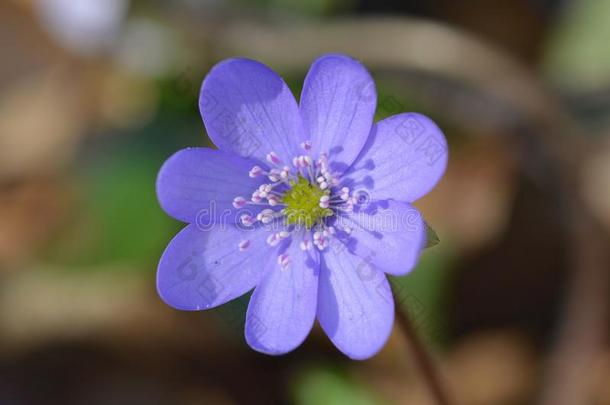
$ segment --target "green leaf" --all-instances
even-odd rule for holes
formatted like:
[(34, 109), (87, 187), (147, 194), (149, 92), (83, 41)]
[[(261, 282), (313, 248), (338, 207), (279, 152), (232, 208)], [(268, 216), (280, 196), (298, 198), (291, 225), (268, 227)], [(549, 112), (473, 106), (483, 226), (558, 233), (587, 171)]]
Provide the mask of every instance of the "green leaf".
[(369, 405), (384, 404), (373, 393), (367, 390), (365, 386), (350, 379), (345, 374), (329, 368), (316, 367), (308, 370), (298, 379), (295, 385), (295, 403), (298, 405), (314, 405), (318, 404), (333, 405)]
[(570, 2), (566, 6), (565, 12), (561, 15), (549, 37), (547, 50), (543, 62), (544, 71), (550, 79), (560, 85), (576, 91), (594, 91), (608, 85), (610, 81), (610, 52), (608, 52), (608, 39), (610, 35), (610, 25), (607, 20), (610, 12), (610, 0), (582, 0)]
[(456, 257), (451, 245), (451, 241), (447, 240), (445, 244), (437, 249), (424, 251), (416, 268), (406, 276), (388, 276), (396, 303), (403, 311), (407, 311), (415, 327), (425, 342), (441, 348), (446, 342), (449, 329), (447, 318), (446, 294), (450, 281), (453, 267), (456, 263)]
[(429, 248), (435, 246), (440, 243), (440, 240), (436, 232), (430, 226), (427, 222), (425, 222), (427, 238), (426, 248)]

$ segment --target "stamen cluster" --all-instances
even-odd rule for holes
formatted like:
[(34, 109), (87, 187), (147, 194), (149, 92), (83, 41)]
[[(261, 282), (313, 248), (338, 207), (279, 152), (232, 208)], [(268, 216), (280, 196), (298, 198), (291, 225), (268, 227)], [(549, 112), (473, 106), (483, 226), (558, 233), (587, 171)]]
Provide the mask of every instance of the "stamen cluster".
[[(235, 197), (232, 204), (236, 209), (249, 206), (265, 206), (255, 217), (249, 214), (241, 214), (240, 219), (242, 224), (249, 227), (258, 224), (279, 224), (272, 229), (281, 229), (270, 234), (266, 242), (271, 246), (276, 246), (282, 241), (292, 236), (297, 231), (305, 229), (312, 232), (300, 232), (302, 239), (299, 246), (303, 250), (309, 250), (314, 246), (320, 250), (324, 250), (335, 233), (335, 228), (327, 224), (329, 218), (341, 212), (351, 212), (357, 200), (348, 187), (339, 188), (340, 180), (338, 173), (331, 172), (327, 153), (322, 153), (315, 161), (310, 155), (311, 141), (304, 141), (301, 146), (305, 153), (293, 158), (290, 165), (285, 164), (274, 151), (270, 152), (265, 156), (269, 169), (257, 165), (251, 168), (248, 173), (250, 178), (266, 177), (270, 182), (261, 184), (251, 195), (249, 200), (242, 196)], [(288, 267), (291, 260), (288, 254), (280, 254), (277, 262), (284, 268)], [(250, 245), (250, 241), (244, 240), (239, 243), (239, 250), (244, 252)], [(346, 227), (343, 231), (350, 233)]]

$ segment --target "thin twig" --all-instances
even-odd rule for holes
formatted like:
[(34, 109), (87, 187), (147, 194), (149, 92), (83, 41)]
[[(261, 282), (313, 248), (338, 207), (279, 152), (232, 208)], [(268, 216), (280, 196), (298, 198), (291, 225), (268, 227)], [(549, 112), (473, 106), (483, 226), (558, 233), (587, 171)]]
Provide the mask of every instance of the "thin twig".
[(431, 394), (438, 405), (448, 405), (452, 403), (449, 400), (433, 360), (429, 355), (418, 336), (418, 334), (406, 312), (400, 308), (400, 304), (396, 304), (396, 318), (406, 338), (407, 342), (421, 372), (421, 374), (425, 380)]

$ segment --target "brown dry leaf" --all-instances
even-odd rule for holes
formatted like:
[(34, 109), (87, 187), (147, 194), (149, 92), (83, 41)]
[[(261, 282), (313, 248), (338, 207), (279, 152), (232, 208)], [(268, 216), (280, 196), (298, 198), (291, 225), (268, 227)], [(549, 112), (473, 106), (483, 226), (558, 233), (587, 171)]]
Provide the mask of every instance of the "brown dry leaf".
[(13, 178), (24, 174), (44, 173), (62, 166), (69, 160), (75, 151), (78, 138), (81, 133), (84, 120), (83, 108), (74, 76), (69, 71), (55, 70), (26, 74), (11, 85), (0, 97), (0, 171), (0, 179)]
[[(391, 404), (400, 404), (409, 405), (413, 404), (424, 405), (436, 405), (427, 385), (405, 339), (404, 333), (401, 328), (395, 327), (385, 347), (375, 356), (366, 362), (367, 367), (363, 367), (358, 363), (353, 364), (350, 371), (356, 376), (355, 380), (363, 381), (382, 397), (391, 400)], [(442, 359), (439, 353), (435, 353), (432, 348), (428, 347), (429, 353), (441, 365)]]
[(596, 217), (603, 223), (606, 228), (610, 230), (610, 136), (596, 146), (594, 154), (584, 163), (582, 174), (582, 192), (585, 200)]
[(607, 381), (610, 381), (610, 350), (607, 348), (605, 352), (598, 356), (597, 365), (594, 370), (592, 379), (593, 387), (593, 403), (600, 405), (610, 405), (610, 386)]
[[(519, 333), (511, 330), (498, 330), (470, 335), (463, 339), (449, 352), (445, 354), (430, 352), (439, 366), (439, 371), (448, 395), (455, 405), (495, 405), (528, 403), (535, 394), (540, 374), (540, 359), (535, 355), (535, 350), (527, 339)], [(398, 347), (384, 349), (378, 356), (367, 362), (367, 367), (355, 366), (350, 370), (360, 379), (368, 384), (384, 398), (391, 399), (392, 403), (408, 405), (432, 405), (436, 403), (412, 355), (407, 348), (402, 333), (395, 331), (389, 343)]]
[(149, 121), (157, 111), (159, 97), (158, 90), (152, 81), (124, 73), (117, 70), (110, 70), (101, 74), (100, 81), (100, 88), (99, 113), (104, 123), (116, 128), (127, 129), (136, 128), (143, 125)]
[[(0, 291), (0, 337), (4, 342), (19, 346), (34, 344), (50, 339), (73, 337), (91, 333), (101, 328), (108, 328), (114, 326), (118, 328), (128, 326), (134, 319), (147, 317), (148, 309), (144, 304), (148, 286), (143, 279), (139, 278), (128, 270), (107, 269), (93, 272), (89, 268), (78, 271), (70, 271), (48, 268), (31, 268), (27, 271), (14, 273), (4, 278)], [(119, 271), (123, 272), (120, 277), (115, 274)]]
[(506, 140), (495, 137), (487, 137), (451, 150), (448, 166), (445, 175), (436, 188), (416, 204), (424, 214), (428, 223), (435, 229), (441, 241), (451, 238), (460, 250), (474, 250), (498, 237), (504, 230), (508, 223), (512, 198), (515, 192), (515, 180), (516, 174), (515, 165), (510, 152), (510, 146)]
[(41, 178), (34, 178), (18, 183), (4, 186), (0, 191), (0, 260), (1, 268), (7, 268), (9, 264), (14, 264), (31, 256), (34, 250), (49, 239), (65, 217), (69, 203), (67, 195), (64, 189), (54, 181)]
[(448, 357), (445, 365), (446, 373), (452, 391), (458, 404), (479, 405), (502, 404), (514, 404), (529, 403), (535, 392), (539, 378), (539, 359), (535, 356), (535, 351), (526, 338), (519, 333), (506, 330), (481, 332), (467, 337), (460, 342)]

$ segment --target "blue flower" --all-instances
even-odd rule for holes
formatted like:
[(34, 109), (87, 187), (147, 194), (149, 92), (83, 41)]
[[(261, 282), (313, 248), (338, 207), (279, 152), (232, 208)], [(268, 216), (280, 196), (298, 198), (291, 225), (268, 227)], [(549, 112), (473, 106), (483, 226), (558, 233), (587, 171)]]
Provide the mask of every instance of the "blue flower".
[(307, 337), (316, 319), (337, 348), (353, 359), (368, 359), (382, 348), (392, 329), (395, 307), (386, 274), (403, 275), (413, 269), (426, 242), (426, 224), (411, 203), (428, 193), (445, 173), (448, 146), (441, 131), (428, 117), (415, 113), (398, 114), (375, 123), (376, 89), (370, 74), (359, 62), (344, 55), (324, 55), (313, 63), (305, 80), (299, 104), (281, 77), (261, 63), (246, 59), (228, 59), (215, 66), (204, 80), (200, 95), (200, 109), (207, 132), (218, 149), (190, 148), (178, 152), (167, 160), (158, 175), (157, 194), (162, 207), (169, 215), (188, 224), (168, 245), (159, 263), (157, 282), (159, 294), (166, 303), (180, 310), (202, 310), (219, 306), (254, 289), (247, 311), (245, 330), (246, 342), (257, 351), (274, 355), (284, 354), (298, 347)]

